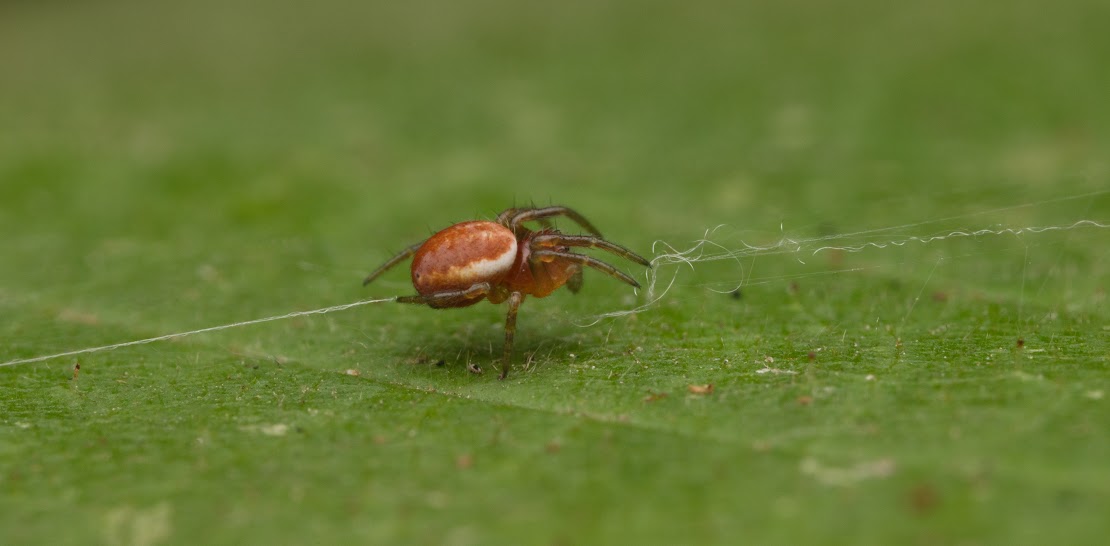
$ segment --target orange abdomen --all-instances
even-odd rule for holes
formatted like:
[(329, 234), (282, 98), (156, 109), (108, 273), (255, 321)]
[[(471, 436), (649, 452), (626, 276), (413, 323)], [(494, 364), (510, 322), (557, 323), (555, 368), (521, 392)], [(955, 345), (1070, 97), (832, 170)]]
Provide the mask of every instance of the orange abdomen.
[(483, 221), (470, 221), (451, 226), (433, 235), (415, 253), (411, 268), (413, 287), (422, 295), (446, 291), (467, 289), (477, 283), (486, 282), (495, 285), (503, 281), (516, 260), (518, 249), (517, 240), (511, 231), (498, 223)]

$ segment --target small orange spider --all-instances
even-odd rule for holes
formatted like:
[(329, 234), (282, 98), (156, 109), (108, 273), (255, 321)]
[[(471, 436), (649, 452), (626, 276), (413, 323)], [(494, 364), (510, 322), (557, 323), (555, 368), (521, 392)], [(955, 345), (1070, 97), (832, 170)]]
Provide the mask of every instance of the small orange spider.
[[(510, 208), (499, 214), (495, 221), (468, 221), (453, 225), (436, 233), (426, 240), (406, 248), (367, 276), (364, 286), (412, 255), (411, 278), (418, 295), (396, 297), (395, 302), (425, 304), (436, 309), (471, 306), (485, 299), (496, 304), (508, 301), (501, 374), (498, 379), (505, 379), (509, 370), (518, 309), (526, 295), (544, 298), (564, 284), (575, 294), (582, 287), (582, 266), (592, 267), (637, 288), (639, 283), (613, 266), (589, 256), (570, 251), (571, 247), (585, 247), (601, 249), (648, 267), (650, 262), (626, 248), (603, 239), (599, 231), (578, 212), (563, 206), (537, 208)], [(558, 215), (569, 218), (593, 235), (566, 235), (552, 228), (549, 219)], [(535, 232), (522, 225), (531, 221), (539, 222), (542, 228)]]

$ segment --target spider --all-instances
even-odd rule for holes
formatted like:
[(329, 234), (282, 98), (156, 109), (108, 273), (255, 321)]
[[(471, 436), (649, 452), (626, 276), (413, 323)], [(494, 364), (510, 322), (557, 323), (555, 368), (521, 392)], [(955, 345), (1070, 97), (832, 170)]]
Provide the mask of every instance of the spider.
[[(570, 251), (572, 247), (596, 248), (648, 267), (649, 261), (626, 248), (603, 239), (599, 231), (578, 212), (563, 206), (544, 207), (510, 208), (499, 214), (495, 221), (466, 221), (443, 229), (424, 241), (410, 246), (387, 261), (367, 276), (363, 282), (365, 286), (402, 261), (412, 257), (411, 276), (417, 295), (396, 297), (395, 301), (401, 303), (424, 304), (437, 309), (471, 306), (485, 299), (495, 304), (508, 302), (500, 379), (505, 379), (509, 371), (518, 310), (526, 296), (545, 297), (565, 284), (573, 294), (581, 289), (583, 266), (591, 267), (638, 289), (640, 284), (630, 276), (611, 265), (587, 255)], [(550, 218), (567, 216), (591, 235), (564, 235), (551, 226)], [(540, 223), (538, 232), (525, 228), (526, 221)]]

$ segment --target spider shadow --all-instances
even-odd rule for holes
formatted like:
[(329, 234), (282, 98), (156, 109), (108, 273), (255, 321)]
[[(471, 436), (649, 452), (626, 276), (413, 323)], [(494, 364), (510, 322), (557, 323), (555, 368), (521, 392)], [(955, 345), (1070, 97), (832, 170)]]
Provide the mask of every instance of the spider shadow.
[[(429, 370), (430, 375), (439, 375), (432, 370), (439, 369), (454, 373), (477, 373), (475, 367), (487, 375), (500, 373), (505, 330), (468, 323), (451, 329), (429, 334), (418, 343), (406, 345), (399, 342), (393, 355), (404, 368)], [(586, 355), (594, 355), (605, 350), (605, 334), (576, 327), (567, 319), (545, 323), (536, 322), (519, 326), (514, 341), (510, 376), (525, 373), (534, 373), (574, 363)]]

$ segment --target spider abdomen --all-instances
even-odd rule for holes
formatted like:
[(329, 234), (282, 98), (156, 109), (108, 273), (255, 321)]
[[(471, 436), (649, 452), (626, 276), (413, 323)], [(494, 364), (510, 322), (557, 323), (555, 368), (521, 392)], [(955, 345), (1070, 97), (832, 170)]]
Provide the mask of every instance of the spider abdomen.
[[(486, 221), (469, 221), (453, 225), (434, 234), (415, 253), (411, 267), (412, 281), (415, 289), (422, 295), (452, 290), (465, 290), (478, 283), (486, 282), (492, 285), (500, 283), (510, 271), (517, 257), (519, 243), (511, 230), (497, 223)], [(468, 305), (477, 301), (463, 303)]]

